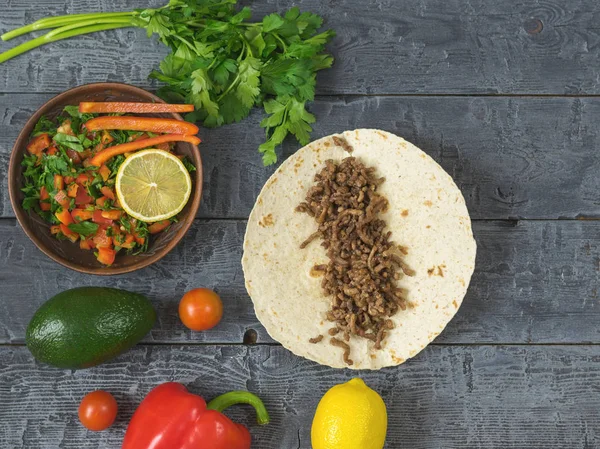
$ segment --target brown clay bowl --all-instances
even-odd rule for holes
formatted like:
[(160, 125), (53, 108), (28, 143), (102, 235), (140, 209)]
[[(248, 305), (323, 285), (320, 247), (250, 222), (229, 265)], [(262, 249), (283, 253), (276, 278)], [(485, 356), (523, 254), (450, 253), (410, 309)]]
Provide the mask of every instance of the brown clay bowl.
[[(114, 264), (110, 267), (104, 267), (97, 261), (92, 251), (81, 250), (78, 244), (56, 239), (50, 234), (49, 224), (44, 221), (34, 212), (29, 213), (22, 208), (23, 195), (21, 190), (24, 183), (21, 164), (32, 130), (43, 114), (52, 119), (59, 115), (65, 105), (77, 105), (81, 101), (123, 101), (146, 102), (164, 102), (160, 98), (147, 91), (130, 85), (118, 83), (96, 83), (73, 88), (53, 98), (41, 107), (29, 120), (19, 135), (13, 148), (9, 164), (8, 181), (10, 199), (18, 221), (27, 235), (40, 250), (53, 260), (67, 267), (80, 272), (98, 275), (111, 275), (132, 272), (150, 265), (158, 261), (177, 245), (192, 224), (200, 203), (202, 187), (202, 163), (198, 147), (189, 143), (178, 142), (174, 152), (188, 156), (198, 170), (192, 173), (193, 191), (187, 204), (179, 216), (179, 222), (173, 225), (165, 232), (152, 237), (147, 253), (136, 255), (118, 254)], [(179, 114), (154, 114), (155, 116), (170, 117), (183, 120)]]

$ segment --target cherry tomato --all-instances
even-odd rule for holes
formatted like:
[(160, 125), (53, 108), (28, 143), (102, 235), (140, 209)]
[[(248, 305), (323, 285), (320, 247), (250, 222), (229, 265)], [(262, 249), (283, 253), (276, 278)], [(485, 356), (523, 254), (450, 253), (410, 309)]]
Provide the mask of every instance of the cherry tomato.
[(87, 394), (81, 401), (78, 411), (79, 419), (84, 426), (90, 430), (95, 431), (99, 431), (104, 430), (111, 426), (115, 420), (118, 407), (115, 398), (109, 393), (105, 391), (99, 390)]
[(212, 290), (203, 288), (199, 288), (187, 292), (182, 298), (179, 305), (179, 316), (184, 325), (190, 329), (196, 331), (200, 331), (207, 330), (217, 325), (221, 319), (223, 314), (223, 306), (220, 297)]

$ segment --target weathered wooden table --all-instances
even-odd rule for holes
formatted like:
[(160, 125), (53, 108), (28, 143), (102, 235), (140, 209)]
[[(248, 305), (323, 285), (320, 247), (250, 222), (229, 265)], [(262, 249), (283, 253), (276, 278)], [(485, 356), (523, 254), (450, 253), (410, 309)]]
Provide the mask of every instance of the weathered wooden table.
[[(386, 448), (600, 448), (600, 310), (598, 300), (600, 285), (600, 178), (600, 7), (595, 1), (439, 0), (274, 0), (251, 2), (256, 16), (295, 5), (322, 14), (339, 35), (330, 47), (337, 59), (334, 68), (319, 76), (318, 97), (311, 108), (318, 118), (313, 138), (357, 127), (377, 127), (405, 136), (437, 160), (453, 177), (466, 196), (479, 246), (477, 268), (464, 305), (443, 334), (418, 356), (399, 367), (361, 373), (328, 369), (292, 355), (273, 341), (257, 321), (244, 287), (240, 261), (245, 222), (256, 196), (272, 169), (263, 168), (256, 149), (262, 138), (258, 112), (240, 124), (202, 132), (205, 182), (201, 212), (185, 240), (159, 264), (131, 275), (106, 278), (81, 275), (57, 265), (39, 252), (18, 227), (8, 200), (6, 174), (12, 144), (25, 121), (46, 99), (70, 87), (96, 81), (121, 81), (151, 89), (156, 87), (145, 77), (166, 53), (166, 48), (145, 38), (142, 30), (113, 31), (56, 43), (0, 66), (0, 408), (0, 448), (118, 448), (132, 410), (153, 386), (172, 379), (209, 398), (232, 389), (250, 389), (264, 398), (273, 418), (268, 428), (252, 427), (256, 449), (310, 449), (310, 423), (319, 398), (329, 387), (358, 374), (383, 395), (391, 418)], [(23, 344), (26, 324), (40, 304), (61, 290), (83, 285), (106, 285), (142, 292), (153, 300), (159, 315), (158, 324), (143, 343), (112, 362), (84, 371), (59, 370), (35, 362)], [(2, 32), (50, 14), (121, 10), (160, 5), (163, 1), (0, 0), (0, 28)], [(186, 290), (201, 286), (217, 289), (225, 302), (225, 317), (216, 330), (191, 334), (177, 320), (177, 301)], [(99, 387), (114, 392), (121, 407), (117, 425), (103, 433), (89, 433), (78, 423), (76, 409), (83, 394)], [(237, 409), (231, 416), (252, 425), (252, 412)], [(296, 142), (284, 145), (283, 158), (297, 150)]]

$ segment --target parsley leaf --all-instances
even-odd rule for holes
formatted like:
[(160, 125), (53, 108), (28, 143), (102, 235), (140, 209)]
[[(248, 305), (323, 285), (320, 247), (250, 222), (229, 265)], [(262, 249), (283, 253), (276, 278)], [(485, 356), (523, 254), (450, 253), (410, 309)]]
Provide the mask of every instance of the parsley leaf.
[(285, 21), (279, 14), (274, 13), (264, 17), (262, 22), (263, 32), (270, 32), (279, 28), (284, 25)]
[(196, 171), (196, 168), (190, 160), (186, 157), (185, 156), (182, 160), (182, 162), (189, 173)]
[(65, 147), (72, 149), (78, 152), (82, 152), (84, 150), (84, 146), (80, 141), (78, 137), (62, 133), (57, 133), (53, 138), (54, 142)]
[(96, 233), (99, 227), (98, 224), (88, 221), (81, 221), (83, 222), (69, 224), (68, 227), (70, 230), (79, 234), (84, 237), (88, 237)]
[(239, 68), (239, 84), (236, 90), (236, 97), (240, 100), (241, 104), (247, 108), (251, 108), (254, 104), (260, 93), (259, 85), (260, 85), (259, 71), (260, 67), (260, 60), (250, 57), (242, 61)]
[(253, 107), (263, 105), (267, 116), (260, 125), (266, 130), (266, 142), (258, 149), (263, 155), (263, 162), (267, 165), (277, 162), (276, 148), (291, 133), (302, 145), (309, 141), (315, 117), (306, 111), (306, 102), (314, 100), (317, 71), (331, 67), (334, 59), (325, 52), (325, 45), (336, 35), (332, 30), (318, 32), (324, 22), (320, 16), (294, 7), (283, 14), (273, 13), (254, 23), (247, 22), (252, 13), (247, 6), (236, 11), (237, 0), (171, 0), (167, 6), (159, 9), (138, 10), (133, 17), (133, 24), (147, 30), (148, 35), (155, 34), (172, 51), (149, 76), (164, 84), (157, 93), (168, 102), (188, 102), (195, 105), (196, 111), (184, 116), (188, 121), (202, 121), (205, 127), (216, 127), (239, 121), (247, 117)]
[(42, 116), (36, 124), (32, 133), (32, 136), (37, 136), (44, 133), (48, 133), (52, 137), (56, 132), (56, 124), (50, 120), (46, 116)]

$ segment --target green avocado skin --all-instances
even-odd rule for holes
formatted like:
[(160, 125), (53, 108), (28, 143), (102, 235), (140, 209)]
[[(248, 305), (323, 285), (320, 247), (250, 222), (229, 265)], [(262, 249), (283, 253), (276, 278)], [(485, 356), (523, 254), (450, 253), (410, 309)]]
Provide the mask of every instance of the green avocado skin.
[(152, 328), (156, 320), (156, 314), (151, 304), (145, 296), (119, 289), (100, 287), (81, 287), (62, 292), (51, 298), (38, 309), (28, 326), (26, 334), (26, 345), (37, 360), (60, 368), (77, 369), (88, 368), (104, 362), (118, 355), (138, 343)]

